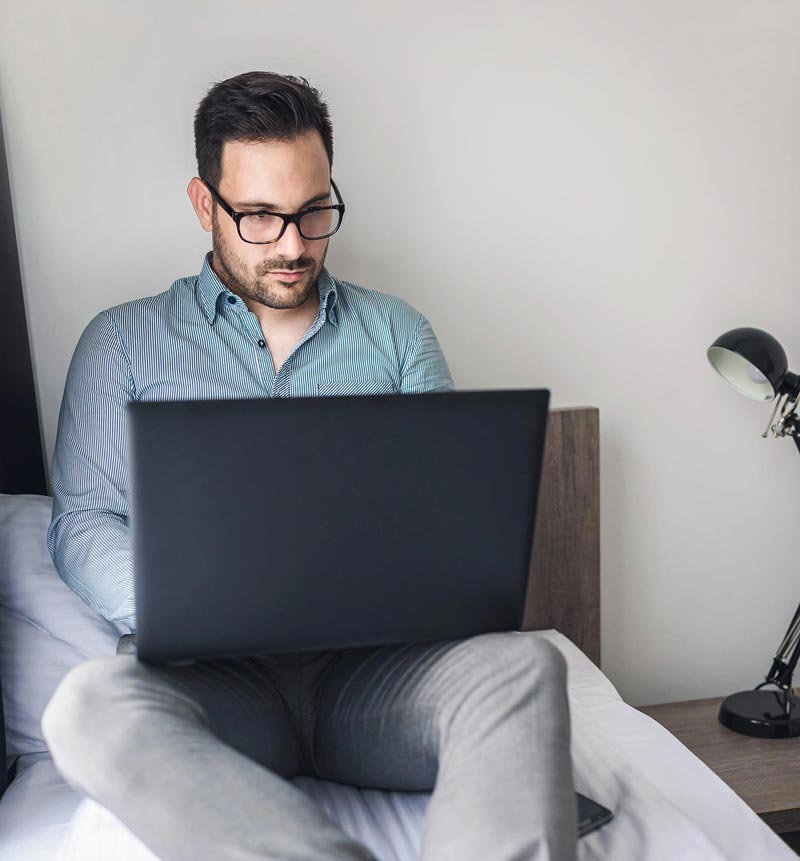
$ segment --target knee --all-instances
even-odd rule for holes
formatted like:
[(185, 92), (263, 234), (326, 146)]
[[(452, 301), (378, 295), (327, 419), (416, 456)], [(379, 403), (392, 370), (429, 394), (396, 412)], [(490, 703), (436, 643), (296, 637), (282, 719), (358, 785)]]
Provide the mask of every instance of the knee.
[(454, 732), (472, 737), (488, 738), (492, 729), (519, 721), (527, 726), (531, 712), (548, 716), (548, 720), (566, 722), (568, 707), (566, 683), (567, 663), (561, 651), (546, 639), (531, 632), (498, 632), (478, 636), (462, 642), (455, 658), (466, 672), (458, 679), (458, 695), (449, 697), (443, 705), (444, 731), (450, 735)]
[(535, 632), (513, 632), (509, 641), (509, 647), (516, 648), (517, 658), (523, 666), (530, 669), (532, 675), (541, 679), (546, 683), (561, 688), (566, 688), (567, 670), (567, 662), (562, 652), (548, 640), (541, 636), (537, 636)]
[(102, 713), (107, 702), (103, 692), (108, 690), (109, 675), (113, 675), (113, 668), (108, 665), (116, 661), (110, 655), (84, 662), (71, 670), (63, 677), (43, 712), (41, 725), (44, 736), (51, 750), (60, 746), (62, 740), (71, 735), (75, 731), (91, 731), (91, 724), (98, 720), (102, 727), (103, 721)]
[(475, 641), (483, 653), (481, 662), (490, 674), (494, 673), (507, 676), (512, 679), (560, 687), (566, 686), (567, 663), (561, 651), (549, 641), (533, 632), (518, 632), (514, 631), (489, 634), (476, 637)]
[(550, 710), (567, 706), (567, 662), (562, 652), (548, 640), (531, 632), (514, 632), (509, 634), (508, 647), (513, 656), (517, 671), (514, 675), (521, 693), (528, 693), (539, 702), (546, 701)]
[(476, 637), (471, 645), (476, 649), (477, 662), (473, 666), (473, 691), (485, 690), (496, 691), (501, 687), (504, 692), (501, 698), (509, 704), (534, 700), (538, 703), (560, 701), (566, 705), (567, 662), (561, 651), (546, 639), (531, 632), (499, 632)]
[(103, 656), (85, 662), (72, 669), (60, 682), (43, 713), (41, 723), (43, 735), (56, 765), (73, 786), (82, 782), (79, 775), (98, 755), (103, 747), (128, 730), (127, 723), (131, 716), (130, 710), (118, 707), (125, 700), (124, 693), (133, 683), (132, 665), (136, 658), (125, 656)]

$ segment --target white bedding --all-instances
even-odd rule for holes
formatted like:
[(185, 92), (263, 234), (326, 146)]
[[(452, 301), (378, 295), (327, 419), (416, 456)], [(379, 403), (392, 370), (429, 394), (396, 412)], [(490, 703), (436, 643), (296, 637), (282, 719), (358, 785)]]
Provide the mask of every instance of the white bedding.
[[(614, 821), (579, 841), (579, 861), (640, 861), (737, 861), (797, 861), (797, 856), (710, 770), (656, 722), (624, 703), (603, 673), (565, 637), (554, 630), (535, 634), (550, 639), (566, 656), (569, 669), (568, 684), (572, 723), (572, 749), (576, 789), (610, 807), (615, 813)], [(312, 794), (345, 830), (368, 846), (381, 861), (417, 861), (428, 793), (406, 793), (365, 790), (307, 778), (296, 778), (295, 784)], [(155, 861), (155, 856), (110, 813), (89, 798), (80, 802), (68, 827), (62, 827), (65, 800), (61, 796), (35, 799), (33, 795), (10, 800), (17, 805), (16, 815), (41, 830), (42, 846), (52, 853), (54, 831), (61, 827), (64, 838), (57, 855), (34, 854), (30, 847), (22, 854), (6, 851), (6, 829), (0, 826), (0, 861), (32, 861), (45, 858), (65, 861)], [(53, 825), (46, 830), (42, 804), (52, 804)]]
[(0, 861), (55, 861), (62, 841), (72, 818), (81, 802), (81, 796), (76, 793), (65, 783), (56, 770), (48, 753), (31, 753), (21, 756), (16, 777), (6, 791), (0, 803)]
[[(61, 678), (72, 666), (97, 655), (114, 653), (120, 631), (90, 610), (55, 573), (45, 543), (53, 499), (44, 496), (0, 494), (0, 668), (9, 757), (20, 757), (17, 776), (0, 801), (0, 861), (154, 861), (154, 856), (108, 812), (91, 800), (83, 800), (60, 779), (47, 752), (40, 728), (41, 712)], [(574, 774), (577, 789), (609, 806), (616, 814), (615, 821), (578, 842), (580, 860), (629, 861), (747, 859), (796, 861), (796, 856), (718, 778), (658, 724), (624, 703), (601, 671), (560, 633), (549, 631), (536, 634), (550, 639), (566, 655), (572, 724)], [(350, 834), (370, 846), (381, 861), (410, 861), (417, 857), (429, 793), (378, 792), (298, 777), (296, 784), (313, 795)]]

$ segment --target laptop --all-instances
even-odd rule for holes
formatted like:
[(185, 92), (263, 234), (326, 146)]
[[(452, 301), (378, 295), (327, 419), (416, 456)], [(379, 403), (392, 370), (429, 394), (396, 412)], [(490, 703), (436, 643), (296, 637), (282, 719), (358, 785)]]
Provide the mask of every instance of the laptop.
[(545, 388), (378, 395), (128, 403), (126, 432), (139, 660), (157, 663), (182, 663), (230, 656), (345, 648), (397, 642), (456, 639), (491, 631), (518, 630), (523, 621), (550, 393)]

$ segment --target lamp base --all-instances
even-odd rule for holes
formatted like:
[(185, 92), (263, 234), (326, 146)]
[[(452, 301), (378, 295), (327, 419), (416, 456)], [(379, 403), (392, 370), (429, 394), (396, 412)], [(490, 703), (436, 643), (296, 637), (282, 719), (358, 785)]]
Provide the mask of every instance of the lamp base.
[(730, 695), (720, 704), (719, 721), (725, 726), (732, 730), (746, 735), (767, 738), (787, 738), (800, 736), (800, 697), (790, 696), (790, 713), (788, 718), (783, 707), (784, 694), (780, 691), (770, 690), (749, 690)]

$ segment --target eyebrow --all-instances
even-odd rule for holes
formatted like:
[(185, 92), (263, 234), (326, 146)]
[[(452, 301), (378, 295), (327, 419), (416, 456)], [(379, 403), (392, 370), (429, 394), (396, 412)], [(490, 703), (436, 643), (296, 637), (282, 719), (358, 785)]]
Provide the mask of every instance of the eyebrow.
[[(281, 208), (277, 205), (260, 201), (246, 201), (237, 203), (237, 207), (255, 207), (261, 209), (279, 210)], [(316, 195), (309, 199), (300, 205), (301, 210), (312, 203), (324, 200), (330, 197), (331, 192), (330, 191)]]

